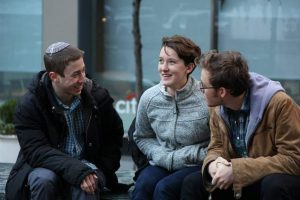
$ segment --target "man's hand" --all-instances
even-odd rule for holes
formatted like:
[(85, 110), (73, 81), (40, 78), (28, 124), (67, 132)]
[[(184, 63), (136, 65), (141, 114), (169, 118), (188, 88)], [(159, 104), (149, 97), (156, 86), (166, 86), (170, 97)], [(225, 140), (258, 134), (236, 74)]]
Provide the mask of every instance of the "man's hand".
[(231, 163), (227, 163), (229, 164), (218, 162), (220, 163), (216, 163), (217, 166), (216, 167), (217, 169), (212, 180), (212, 184), (216, 186), (217, 188), (222, 189), (228, 189), (233, 183), (233, 172)]
[(217, 171), (217, 169), (220, 164), (228, 165), (231, 163), (229, 162), (225, 159), (221, 157), (218, 157), (215, 161), (211, 162), (208, 167), (208, 171), (211, 177), (214, 178), (215, 175)]
[(89, 174), (89, 176), (88, 174), (82, 182), (81, 185), (81, 189), (89, 194), (95, 194), (97, 187), (97, 182), (98, 178), (96, 174)]

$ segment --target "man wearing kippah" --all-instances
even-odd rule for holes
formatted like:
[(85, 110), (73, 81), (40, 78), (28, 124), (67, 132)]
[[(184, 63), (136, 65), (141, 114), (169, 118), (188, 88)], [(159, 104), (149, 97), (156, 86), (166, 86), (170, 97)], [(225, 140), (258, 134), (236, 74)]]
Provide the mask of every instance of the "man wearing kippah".
[(6, 187), (7, 200), (18, 199), (55, 200), (59, 198), (66, 199), (100, 199), (99, 191), (105, 187), (112, 190), (120, 190), (121, 186), (118, 181), (115, 173), (120, 166), (120, 162), (123, 133), (123, 125), (119, 116), (113, 107), (113, 100), (107, 91), (85, 76), (84, 52), (77, 48), (65, 42), (57, 42), (48, 47), (44, 55), (44, 62), (46, 70), (39, 72), (28, 87), (28, 91), (20, 101), (15, 112), (15, 126), (21, 148), (16, 162), (10, 174)]

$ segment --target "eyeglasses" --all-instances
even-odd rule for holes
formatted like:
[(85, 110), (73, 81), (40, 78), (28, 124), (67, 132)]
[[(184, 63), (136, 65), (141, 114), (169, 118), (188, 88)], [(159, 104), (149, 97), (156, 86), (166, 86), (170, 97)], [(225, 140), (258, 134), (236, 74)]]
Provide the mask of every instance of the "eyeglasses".
[(205, 93), (205, 89), (214, 89), (217, 87), (211, 86), (204, 87), (206, 86), (204, 86), (202, 81), (200, 81), (200, 88), (199, 88), (202, 93)]

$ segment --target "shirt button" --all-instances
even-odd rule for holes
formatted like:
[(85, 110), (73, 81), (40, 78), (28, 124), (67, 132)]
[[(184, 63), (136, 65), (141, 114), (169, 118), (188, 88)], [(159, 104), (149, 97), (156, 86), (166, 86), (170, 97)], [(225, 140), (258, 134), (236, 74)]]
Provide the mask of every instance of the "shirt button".
[(240, 199), (242, 196), (241, 192), (238, 192), (234, 194), (234, 195), (236, 199)]

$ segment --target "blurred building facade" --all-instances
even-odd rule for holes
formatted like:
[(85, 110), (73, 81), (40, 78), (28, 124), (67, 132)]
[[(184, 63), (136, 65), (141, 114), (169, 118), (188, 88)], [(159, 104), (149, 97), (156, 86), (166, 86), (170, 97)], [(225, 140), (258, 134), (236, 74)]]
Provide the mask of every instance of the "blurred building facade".
[[(85, 60), (88, 74), (109, 90), (115, 101), (115, 107), (123, 119), (125, 129), (127, 129), (136, 112), (134, 51), (132, 29), (132, 0), (42, 0), (0, 0), (0, 102), (12, 98), (19, 98), (26, 90), (26, 86), (33, 75), (43, 68), (43, 52), (48, 45), (57, 41), (65, 41), (79, 47), (85, 51)], [(291, 97), (300, 105), (300, 64), (298, 60), (300, 56), (300, 0), (230, 0), (191, 0), (187, 1), (175, 0), (162, 1), (156, 0), (142, 0), (140, 12), (141, 38), (143, 46), (142, 51), (144, 82), (145, 89), (159, 82), (157, 71), (158, 56), (162, 37), (177, 34), (185, 35), (198, 43), (204, 52), (212, 48), (217, 48), (221, 50), (236, 50), (242, 52), (247, 59), (251, 70), (262, 74), (270, 78), (281, 82)], [(198, 68), (192, 75), (199, 80), (200, 75)]]

